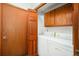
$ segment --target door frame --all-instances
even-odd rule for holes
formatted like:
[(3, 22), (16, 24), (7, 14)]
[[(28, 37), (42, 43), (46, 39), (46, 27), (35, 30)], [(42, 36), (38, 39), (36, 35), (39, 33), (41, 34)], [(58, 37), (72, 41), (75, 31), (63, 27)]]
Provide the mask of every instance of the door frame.
[(74, 49), (73, 53), (74, 51), (74, 56), (78, 55), (77, 54), (78, 44), (78, 22), (79, 16), (78, 18), (79, 14), (79, 4), (77, 3), (73, 3), (72, 5), (73, 9), (72, 16), (72, 20), (73, 32), (73, 41)]

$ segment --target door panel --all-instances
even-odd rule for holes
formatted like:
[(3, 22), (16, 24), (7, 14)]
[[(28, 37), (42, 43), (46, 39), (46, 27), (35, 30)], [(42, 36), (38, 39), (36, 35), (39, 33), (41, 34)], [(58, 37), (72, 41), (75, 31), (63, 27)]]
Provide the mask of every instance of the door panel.
[(27, 31), (26, 33), (27, 29), (27, 25), (26, 27), (27, 23), (26, 11), (22, 10), (7, 4), (3, 4), (3, 34), (2, 47), (3, 47), (2, 50), (3, 54), (1, 55), (25, 55), (26, 51), (25, 53), (26, 43), (26, 37)]
[(37, 33), (37, 29), (36, 31), (37, 28), (36, 21), (28, 21), (29, 25), (28, 30), (29, 34), (34, 35), (38, 34)]
[(31, 38), (29, 39), (33, 39), (35, 40), (28, 40), (28, 56), (33, 56), (37, 55), (37, 40), (34, 39), (35, 38)]
[(33, 54), (33, 44), (32, 46), (33, 42), (32, 40), (28, 40), (28, 56), (32, 56)]
[(36, 14), (33, 12), (29, 12), (30, 16), (29, 14), (29, 20), (32, 21), (37, 21), (37, 14)]
[(28, 22), (28, 55), (34, 56), (37, 55), (37, 14), (34, 12), (29, 11)]
[(33, 43), (33, 55), (38, 55), (37, 52), (38, 48), (37, 50), (37, 40), (34, 40)]

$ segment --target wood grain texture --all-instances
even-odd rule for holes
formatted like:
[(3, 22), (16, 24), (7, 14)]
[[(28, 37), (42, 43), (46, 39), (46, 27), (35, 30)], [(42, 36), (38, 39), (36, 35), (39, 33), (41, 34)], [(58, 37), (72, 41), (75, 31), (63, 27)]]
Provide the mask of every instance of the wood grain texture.
[[(79, 51), (79, 2), (78, 4), (78, 49)], [(79, 56), (79, 52), (78, 51), (78, 56)]]
[(45, 13), (44, 17), (45, 21), (44, 22), (45, 26), (51, 26), (51, 19), (50, 12), (46, 12), (48, 13)]
[(50, 21), (51, 23), (50, 22), (51, 26), (55, 25), (55, 11), (54, 10), (50, 12)]
[(64, 6), (66, 7), (65, 8), (66, 18), (66, 24), (68, 25), (72, 25), (72, 18), (73, 8), (72, 4), (68, 4)]
[[(16, 7), (8, 4), (3, 4), (5, 3), (1, 4), (0, 5), (0, 55), (7, 56), (17, 56), (18, 54), (18, 56), (22, 55), (20, 56), (25, 55), (29, 55), (33, 56), (37, 55), (37, 25), (38, 27), (37, 22), (37, 16), (36, 11), (29, 9), (27, 11)], [(1, 37), (2, 35), (2, 39), (1, 41)], [(2, 12), (1, 10), (2, 7)]]
[(35, 12), (32, 11), (34, 10), (27, 12), (29, 13), (28, 16), (28, 55), (31, 56), (36, 56), (37, 54), (37, 27), (38, 29), (37, 25), (38, 27), (37, 23), (38, 25), (37, 20), (37, 13)]
[(26, 38), (27, 32), (27, 20), (26, 11), (19, 9), (7, 4), (3, 4), (3, 36), (7, 37), (6, 38), (2, 40), (2, 55), (13, 55), (11, 56), (16, 55), (14, 56), (19, 55), (25, 55), (26, 53), (26, 40), (27, 36)]
[(46, 27), (59, 26), (71, 26), (72, 24), (72, 4), (67, 4), (65, 5), (60, 7), (56, 9), (49, 12), (45, 13), (44, 20), (45, 18), (45, 22), (44, 23)]
[(70, 25), (71, 27), (72, 23), (72, 18), (71, 20), (72, 14), (72, 4), (67, 4), (55, 10), (55, 21), (56, 19), (55, 24), (58, 25)]
[(79, 4), (75, 3), (71, 6), (73, 6), (73, 13), (72, 17), (73, 23), (73, 37), (74, 41), (73, 39), (74, 47), (74, 55), (77, 55), (77, 51), (75, 50), (79, 49), (79, 39), (78, 41), (79, 37), (78, 39), (79, 35), (79, 31), (78, 33), (79, 26), (78, 22), (79, 24)]
[(0, 56), (1, 54), (1, 22), (2, 16), (1, 13), (2, 15), (2, 10), (1, 3), (0, 4)]
[(64, 8), (66, 7), (59, 7), (61, 8), (57, 8), (55, 11), (55, 25), (65, 25), (66, 23), (66, 16)]

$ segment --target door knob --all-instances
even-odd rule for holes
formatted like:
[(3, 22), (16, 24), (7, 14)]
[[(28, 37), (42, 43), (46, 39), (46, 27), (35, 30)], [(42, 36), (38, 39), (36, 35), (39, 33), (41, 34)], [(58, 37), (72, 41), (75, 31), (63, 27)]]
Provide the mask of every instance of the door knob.
[(4, 41), (6, 39), (6, 35), (4, 35), (3, 37)]

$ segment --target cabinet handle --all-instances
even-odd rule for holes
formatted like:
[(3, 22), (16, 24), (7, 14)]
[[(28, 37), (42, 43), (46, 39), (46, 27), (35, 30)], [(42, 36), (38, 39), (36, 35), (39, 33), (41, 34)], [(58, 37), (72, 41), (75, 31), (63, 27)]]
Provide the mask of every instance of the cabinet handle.
[(79, 49), (76, 49), (76, 52), (79, 52)]

